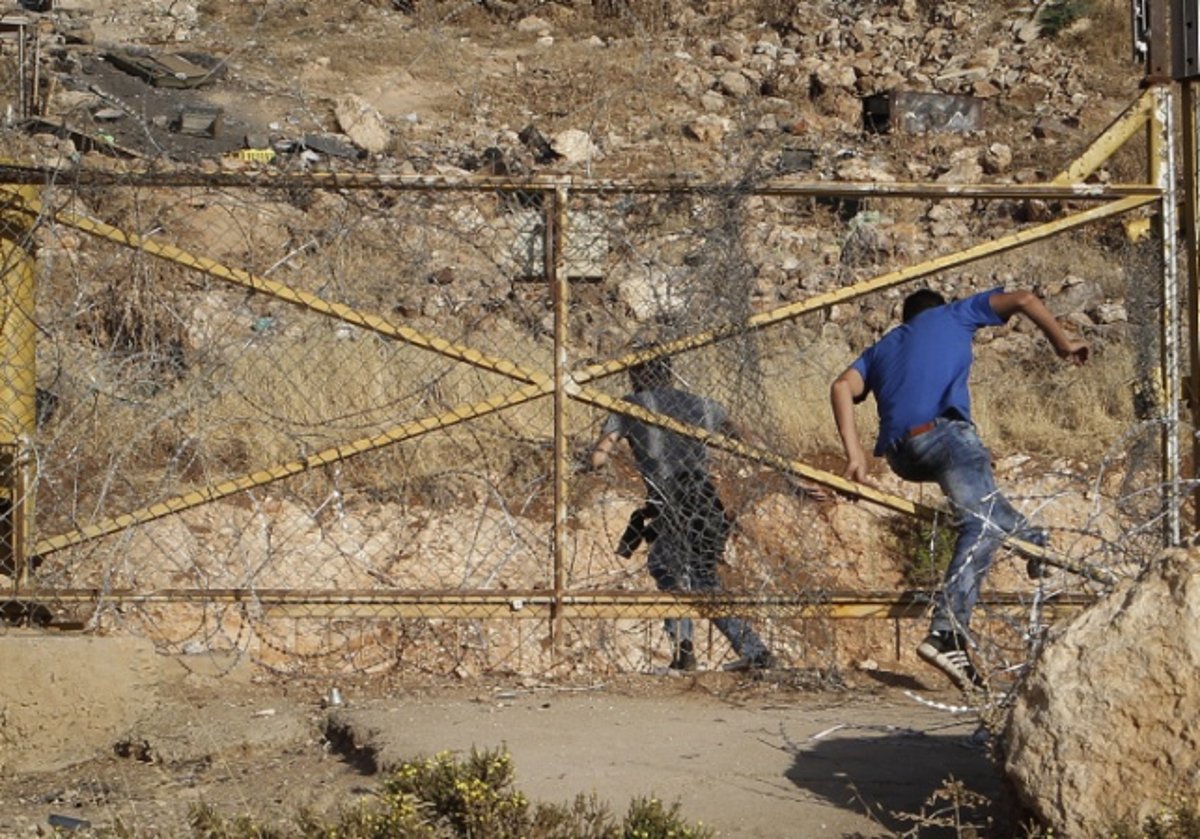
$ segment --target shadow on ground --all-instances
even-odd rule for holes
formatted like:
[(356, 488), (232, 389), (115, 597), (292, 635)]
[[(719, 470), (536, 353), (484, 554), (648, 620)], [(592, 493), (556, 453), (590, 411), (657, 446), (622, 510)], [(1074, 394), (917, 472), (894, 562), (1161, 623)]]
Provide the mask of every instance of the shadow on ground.
[(980, 836), (1006, 836), (1006, 808), (1000, 771), (987, 744), (973, 740), (968, 729), (955, 725), (955, 733), (929, 733), (915, 730), (881, 729), (877, 737), (865, 737), (858, 730), (852, 738), (833, 731), (795, 751), (793, 763), (785, 775), (792, 783), (819, 799), (855, 812), (869, 814), (880, 826), (880, 835), (911, 835), (923, 837), (958, 837), (967, 826), (973, 826)]

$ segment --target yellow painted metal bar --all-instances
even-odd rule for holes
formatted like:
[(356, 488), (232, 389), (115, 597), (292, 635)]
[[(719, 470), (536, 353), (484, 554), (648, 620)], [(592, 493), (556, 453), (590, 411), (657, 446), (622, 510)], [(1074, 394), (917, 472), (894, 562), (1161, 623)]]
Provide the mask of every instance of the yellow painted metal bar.
[(54, 217), (59, 223), (107, 240), (195, 270), (222, 281), (251, 290), (376, 333), (526, 383), (544, 383), (547, 379), (544, 373), (523, 367), (510, 360), (487, 355), (473, 348), (451, 342), (391, 322), (377, 315), (324, 299), (244, 270), (227, 266), (210, 259), (193, 254), (181, 248), (132, 233), (97, 220), (65, 211), (58, 211)]
[[(319, 618), (480, 618), (549, 619), (557, 602), (567, 618), (652, 619), (687, 616), (705, 618), (725, 616), (837, 619), (918, 618), (927, 614), (931, 600), (929, 592), (836, 591), (794, 596), (723, 593), (717, 596), (695, 593), (606, 591), (602, 592), (566, 592), (560, 598), (545, 590), (471, 591), (420, 591), (380, 590), (358, 591), (277, 589), (172, 589), (147, 592), (58, 589), (23, 593), (22, 602), (51, 604), (104, 602), (131, 605), (196, 602), (208, 604), (253, 605), (257, 613), (272, 617)], [(979, 606), (991, 608), (1027, 608), (1033, 596), (1023, 592), (989, 592), (981, 595)], [(1095, 602), (1094, 595), (1061, 593), (1043, 602), (1048, 610), (1076, 609)]]
[(33, 513), (34, 460), (32, 456), (32, 442), (36, 428), (36, 375), (35, 264), (30, 248), (30, 237), (35, 219), (25, 209), (36, 197), (36, 187), (0, 186), (0, 572), (11, 576), (15, 590), (28, 583), (28, 551)]
[[(1065, 169), (1052, 179), (1052, 184), (1079, 184), (1098, 169), (1121, 147), (1146, 126), (1153, 108), (1153, 96), (1150, 91), (1144, 91), (1139, 98), (1103, 131), (1084, 152)], [(1149, 184), (1154, 185), (1153, 179)]]
[[(738, 617), (748, 619), (858, 619), (915, 619), (928, 617), (928, 604), (912, 603), (866, 603), (801, 604), (774, 607), (757, 602), (720, 608), (695, 607), (683, 604), (665, 605), (628, 606), (617, 603), (577, 603), (568, 598), (561, 606), (562, 619), (610, 619), (657, 620), (687, 617), (706, 619), (722, 617)], [(486, 619), (512, 618), (543, 621), (550, 617), (548, 607), (539, 604), (516, 612), (502, 605), (471, 604), (438, 610), (419, 602), (373, 606), (358, 604), (319, 604), (266, 606), (263, 610), (268, 617), (342, 619), (376, 619), (380, 620), (425, 618)], [(1056, 618), (1061, 610), (1049, 605), (1047, 618)]]
[(1180, 428), (1180, 307), (1178, 277), (1178, 240), (1173, 91), (1169, 85), (1157, 84), (1150, 89), (1154, 104), (1149, 125), (1152, 141), (1151, 173), (1162, 190), (1158, 213), (1154, 218), (1161, 255), (1160, 300), (1160, 366), (1163, 422), (1162, 427), (1163, 543), (1168, 546), (1181, 544)]
[[(917, 504), (905, 498), (881, 491), (871, 486), (850, 481), (832, 473), (781, 456), (775, 453), (700, 427), (681, 422), (667, 415), (653, 412), (633, 403), (614, 398), (590, 387), (582, 387), (572, 391), (573, 397), (587, 404), (632, 417), (702, 441), (715, 448), (756, 461), (898, 512), (929, 520), (946, 509)], [(1107, 585), (1115, 584), (1117, 578), (1105, 569), (1064, 557), (1045, 548), (1014, 538), (1008, 538), (1006, 543), (1030, 556), (1036, 556), (1047, 564), (1064, 569), (1088, 579)]]
[(540, 384), (527, 385), (505, 395), (498, 395), (480, 402), (457, 406), (440, 415), (428, 417), (398, 425), (377, 435), (335, 446), (302, 458), (234, 478), (187, 493), (163, 500), (142, 508), (39, 541), (34, 548), (35, 555), (42, 556), (96, 538), (107, 535), (244, 491), (258, 487), (325, 465), (522, 404), (546, 395), (553, 389), (548, 380)]
[(1038, 241), (1068, 230), (1124, 213), (1159, 200), (1160, 190), (1156, 190), (1152, 196), (1133, 196), (1058, 219), (956, 252), (868, 279), (861, 282), (751, 316), (748, 320), (672, 340), (654, 347), (588, 366), (574, 373), (573, 378), (578, 384), (626, 370), (631, 366), (657, 358), (703, 347), (719, 340), (793, 319), (808, 313), (966, 264)]

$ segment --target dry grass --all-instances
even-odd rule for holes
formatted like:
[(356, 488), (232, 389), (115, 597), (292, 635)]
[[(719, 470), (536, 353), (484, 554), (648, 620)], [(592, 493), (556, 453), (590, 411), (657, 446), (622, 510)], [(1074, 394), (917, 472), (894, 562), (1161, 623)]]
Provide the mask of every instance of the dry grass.
[(1096, 465), (1134, 421), (1132, 406), (1133, 361), (1125, 348), (1112, 345), (1092, 359), (1084, 369), (1066, 368), (1052, 356), (1043, 360), (984, 357), (978, 366), (974, 384), (975, 416), (983, 437), (997, 454), (1020, 452), (1043, 459), (1064, 459)]

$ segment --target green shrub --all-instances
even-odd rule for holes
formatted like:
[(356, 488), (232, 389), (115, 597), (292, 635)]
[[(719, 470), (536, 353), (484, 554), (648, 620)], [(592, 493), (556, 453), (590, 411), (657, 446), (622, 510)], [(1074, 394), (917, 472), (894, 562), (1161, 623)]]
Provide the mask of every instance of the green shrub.
[(897, 554), (908, 559), (903, 571), (905, 584), (918, 588), (934, 588), (939, 586), (953, 553), (956, 532), (942, 516), (933, 522), (898, 517), (891, 528), (895, 538)]
[(1200, 839), (1200, 803), (1181, 796), (1177, 796), (1167, 804), (1163, 811), (1147, 818), (1140, 827), (1119, 826), (1112, 831), (1113, 839)]
[(676, 803), (666, 810), (660, 800), (653, 798), (639, 798), (632, 801), (624, 823), (623, 839), (665, 839), (670, 836), (679, 839), (704, 839), (713, 835), (711, 831), (701, 825), (689, 827), (682, 823), (679, 814), (680, 804)]
[(1077, 21), (1089, 16), (1092, 11), (1092, 0), (1049, 0), (1038, 13), (1037, 20), (1040, 25), (1040, 34), (1045, 37), (1054, 37)]
[(383, 783), (384, 796), (401, 802), (418, 801), (427, 807), (432, 820), (449, 825), (457, 836), (517, 837), (524, 834), (529, 820), (529, 801), (513, 787), (514, 773), (510, 756), (502, 751), (473, 751), (462, 763), (445, 751), (425, 761), (406, 763), (392, 771)]
[[(193, 836), (204, 839), (518, 839), (710, 839), (713, 831), (701, 825), (690, 826), (680, 818), (678, 802), (669, 807), (652, 797), (634, 799), (622, 822), (617, 824), (607, 807), (594, 796), (579, 795), (568, 805), (531, 804), (514, 785), (515, 774), (511, 758), (504, 750), (473, 752), (461, 761), (446, 753), (402, 763), (384, 777), (376, 794), (344, 807), (331, 823), (312, 813), (300, 813), (291, 829), (266, 827), (247, 815), (226, 820), (207, 805), (195, 809), (190, 820)], [(120, 835), (136, 836), (132, 831)]]

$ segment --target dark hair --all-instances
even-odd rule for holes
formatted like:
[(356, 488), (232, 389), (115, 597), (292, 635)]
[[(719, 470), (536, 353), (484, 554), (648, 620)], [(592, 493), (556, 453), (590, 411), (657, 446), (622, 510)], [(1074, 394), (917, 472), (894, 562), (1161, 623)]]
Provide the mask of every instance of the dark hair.
[(904, 300), (902, 312), (902, 322), (907, 323), (926, 310), (946, 304), (945, 298), (937, 292), (927, 288), (923, 288), (912, 293)]
[(642, 391), (669, 387), (672, 383), (673, 373), (671, 359), (665, 356), (651, 359), (645, 362), (631, 366), (629, 372), (630, 381), (634, 391)]

